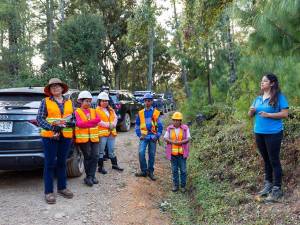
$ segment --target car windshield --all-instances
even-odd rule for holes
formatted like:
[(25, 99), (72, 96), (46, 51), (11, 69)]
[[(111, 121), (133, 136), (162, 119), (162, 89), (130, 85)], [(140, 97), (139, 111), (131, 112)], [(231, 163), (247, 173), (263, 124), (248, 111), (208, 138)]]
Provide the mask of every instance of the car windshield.
[(110, 94), (110, 98), (112, 99), (113, 103), (115, 103), (115, 104), (119, 102), (118, 99), (117, 94)]
[(22, 106), (32, 108), (38, 108), (40, 101), (46, 96), (42, 93), (0, 93), (0, 107), (11, 106)]
[(143, 96), (147, 93), (151, 93), (150, 92), (144, 91), (136, 91), (135, 93), (134, 91), (134, 96), (140, 97), (138, 96)]

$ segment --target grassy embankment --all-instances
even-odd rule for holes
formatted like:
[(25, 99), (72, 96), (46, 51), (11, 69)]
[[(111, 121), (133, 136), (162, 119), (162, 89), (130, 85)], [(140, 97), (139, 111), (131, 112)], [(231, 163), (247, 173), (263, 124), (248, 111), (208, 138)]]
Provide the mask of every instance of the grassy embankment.
[(255, 141), (251, 129), (251, 121), (237, 119), (232, 109), (220, 106), (206, 108), (206, 115), (214, 118), (197, 125), (195, 122), (191, 127), (191, 131), (193, 139), (191, 146), (191, 154), (188, 160), (188, 174), (189, 192), (186, 194), (170, 193), (167, 207), (173, 218), (176, 224), (296, 224), (300, 219), (295, 208), (299, 205), (299, 184), (300, 170), (299, 165), (300, 143), (300, 108), (295, 108), (291, 109), (289, 119), (285, 120), (285, 135), (282, 147), (281, 156), (284, 173), (284, 187), (285, 197), (282, 202), (270, 206), (265, 204), (254, 201), (254, 195), (263, 182), (263, 168), (261, 158), (256, 150)]

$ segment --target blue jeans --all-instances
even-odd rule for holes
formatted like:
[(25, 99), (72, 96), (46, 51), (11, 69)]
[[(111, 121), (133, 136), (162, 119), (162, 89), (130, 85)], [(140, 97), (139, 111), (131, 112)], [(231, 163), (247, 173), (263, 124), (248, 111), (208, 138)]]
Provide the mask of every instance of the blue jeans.
[(105, 148), (107, 144), (108, 151), (108, 155), (110, 159), (114, 158), (115, 156), (115, 150), (114, 152), (115, 144), (115, 137), (111, 135), (107, 137), (100, 137), (99, 154), (99, 158), (102, 160), (105, 152)]
[[(145, 173), (148, 171), (149, 173), (153, 173), (154, 171), (155, 156), (156, 150), (156, 142), (149, 140), (143, 139), (145, 140), (140, 140), (139, 149), (139, 156), (140, 168), (143, 173)], [(147, 148), (148, 145), (148, 168), (147, 166), (147, 162), (145, 157)]]
[(181, 155), (177, 156), (173, 156), (172, 154), (171, 159), (171, 163), (173, 179), (173, 185), (177, 187), (179, 187), (179, 175), (178, 170), (180, 170), (180, 176), (181, 186), (183, 189), (186, 185), (187, 174), (186, 163), (186, 158), (182, 158), (184, 157)]
[(67, 184), (66, 166), (66, 162), (70, 147), (71, 139), (63, 138), (59, 140), (54, 140), (50, 138), (42, 138), (43, 145), (45, 158), (44, 159), (44, 182), (45, 194), (53, 193), (53, 186), (54, 174), (56, 171), (57, 179), (57, 189), (62, 190), (66, 188)]

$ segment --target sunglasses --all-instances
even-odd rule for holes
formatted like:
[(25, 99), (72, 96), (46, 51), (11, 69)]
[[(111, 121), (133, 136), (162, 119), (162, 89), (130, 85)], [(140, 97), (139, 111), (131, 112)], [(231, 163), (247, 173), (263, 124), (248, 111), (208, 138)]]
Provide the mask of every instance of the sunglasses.
[(143, 101), (148, 102), (152, 102), (152, 99), (146, 99)]

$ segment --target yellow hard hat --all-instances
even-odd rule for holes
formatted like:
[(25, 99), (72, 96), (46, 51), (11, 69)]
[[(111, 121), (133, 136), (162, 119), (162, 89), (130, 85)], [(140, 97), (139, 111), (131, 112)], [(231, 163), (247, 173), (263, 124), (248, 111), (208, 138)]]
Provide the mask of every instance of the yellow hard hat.
[(183, 117), (182, 113), (178, 112), (176, 112), (172, 115), (172, 119), (175, 120), (182, 120), (183, 118)]

